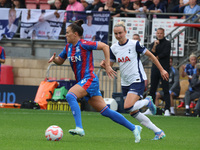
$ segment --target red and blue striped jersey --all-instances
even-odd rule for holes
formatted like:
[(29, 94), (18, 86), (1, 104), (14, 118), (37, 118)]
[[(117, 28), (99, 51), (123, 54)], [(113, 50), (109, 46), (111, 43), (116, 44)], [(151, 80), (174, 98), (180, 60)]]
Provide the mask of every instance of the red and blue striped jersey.
[(95, 76), (94, 72), (93, 55), (92, 50), (96, 50), (98, 45), (98, 42), (87, 41), (82, 39), (80, 39), (74, 47), (71, 43), (68, 43), (63, 50), (58, 56), (65, 60), (68, 58), (73, 71), (74, 71), (75, 77), (77, 81), (77, 82), (86, 77), (89, 78), (94, 78)]
[[(0, 59), (5, 59), (6, 57), (5, 53), (4, 48), (0, 46)], [(1, 70), (1, 62), (0, 64), (0, 72)]]

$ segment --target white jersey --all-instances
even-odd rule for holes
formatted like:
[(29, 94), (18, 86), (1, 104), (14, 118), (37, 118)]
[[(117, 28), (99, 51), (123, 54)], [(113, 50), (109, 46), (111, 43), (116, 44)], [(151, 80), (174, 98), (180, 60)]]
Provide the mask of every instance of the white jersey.
[(128, 86), (135, 82), (141, 82), (147, 79), (143, 66), (140, 59), (140, 54), (144, 54), (145, 53), (147, 49), (139, 43), (139, 41), (128, 39), (126, 43), (122, 45), (121, 46), (118, 42), (112, 45), (110, 49), (110, 58), (111, 62), (118, 62), (120, 70), (121, 76), (121, 85), (124, 86)]

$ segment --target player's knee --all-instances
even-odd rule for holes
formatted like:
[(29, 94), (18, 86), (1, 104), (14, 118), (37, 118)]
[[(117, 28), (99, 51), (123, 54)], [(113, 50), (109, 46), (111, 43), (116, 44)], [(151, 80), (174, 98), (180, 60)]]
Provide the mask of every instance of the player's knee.
[(132, 112), (133, 111), (133, 107), (135, 106), (130, 106), (132, 107), (124, 107), (124, 110), (128, 113)]
[(71, 92), (68, 92), (66, 95), (66, 99), (68, 102), (75, 99), (76, 101), (77, 98), (75, 94)]
[(110, 112), (110, 110), (108, 106), (107, 106), (103, 108), (100, 112), (101, 115), (107, 117), (109, 116)]
[(139, 113), (138, 109), (137, 111), (135, 111), (129, 114), (131, 115), (131, 116), (135, 118)]

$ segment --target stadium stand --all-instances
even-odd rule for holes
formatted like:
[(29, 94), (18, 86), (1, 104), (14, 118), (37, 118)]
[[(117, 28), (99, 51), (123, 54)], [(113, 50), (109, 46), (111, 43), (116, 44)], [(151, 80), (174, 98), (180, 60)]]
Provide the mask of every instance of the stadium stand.
[(189, 85), (189, 81), (184, 79), (185, 80), (181, 80), (180, 83), (180, 89), (181, 87), (180, 93), (178, 97), (174, 99), (175, 105), (175, 109), (177, 105), (177, 100), (179, 102), (181, 98), (182, 100), (185, 96), (185, 93), (188, 89)]
[(29, 9), (36, 9), (38, 4), (39, 4), (39, 0), (25, 0), (26, 8)]
[(27, 9), (38, 9), (36, 8), (43, 9), (50, 9), (50, 4), (48, 4), (48, 0), (27, 0), (25, 1)]
[(48, 4), (48, 0), (39, 0), (39, 8), (42, 9), (50, 9), (50, 4)]
[(27, 3), (26, 6), (27, 9), (36, 9), (37, 8), (37, 4), (31, 3)]

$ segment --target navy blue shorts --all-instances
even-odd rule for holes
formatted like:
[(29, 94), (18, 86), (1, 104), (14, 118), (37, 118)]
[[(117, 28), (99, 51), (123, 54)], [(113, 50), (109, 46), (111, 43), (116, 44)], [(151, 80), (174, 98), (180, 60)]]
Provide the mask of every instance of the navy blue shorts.
[(129, 86), (122, 86), (122, 89), (123, 97), (126, 97), (128, 93), (132, 93), (137, 95), (141, 97), (142, 99), (143, 97), (143, 93), (145, 89), (145, 85), (144, 81), (142, 82), (133, 83)]

